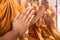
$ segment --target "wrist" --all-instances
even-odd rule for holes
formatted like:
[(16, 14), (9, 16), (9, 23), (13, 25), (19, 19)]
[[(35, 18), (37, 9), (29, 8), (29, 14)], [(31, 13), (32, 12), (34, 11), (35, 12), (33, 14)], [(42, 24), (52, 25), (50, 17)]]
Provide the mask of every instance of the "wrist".
[(14, 32), (18, 37), (20, 34), (18, 31), (14, 30), (12, 30), (13, 34)]

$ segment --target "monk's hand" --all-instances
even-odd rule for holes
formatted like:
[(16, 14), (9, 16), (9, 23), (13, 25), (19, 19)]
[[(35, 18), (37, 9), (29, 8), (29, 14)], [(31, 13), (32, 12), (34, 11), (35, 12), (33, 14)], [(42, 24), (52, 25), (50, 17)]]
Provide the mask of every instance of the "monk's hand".
[(40, 11), (36, 11), (36, 15), (33, 21), (33, 24), (37, 22), (39, 19), (40, 21), (40, 19), (45, 13), (44, 14), (45, 10), (45, 7), (43, 6), (41, 6), (39, 10)]
[(13, 26), (12, 30), (16, 31), (17, 32), (21, 35), (23, 34), (32, 23), (32, 21), (35, 15), (34, 16), (35, 12), (35, 11), (33, 7), (29, 7), (27, 8), (26, 8), (25, 12), (22, 14), (18, 13), (18, 14), (15, 18), (13, 22)]

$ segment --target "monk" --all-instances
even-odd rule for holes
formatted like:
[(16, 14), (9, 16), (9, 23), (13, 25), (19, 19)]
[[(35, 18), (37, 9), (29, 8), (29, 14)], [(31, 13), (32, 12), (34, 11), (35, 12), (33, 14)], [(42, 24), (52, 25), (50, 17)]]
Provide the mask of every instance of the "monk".
[[(1, 11), (0, 15), (1, 13), (0, 18), (0, 40), (16, 40), (17, 38), (22, 36), (29, 26), (30, 27), (32, 24), (33, 26), (32, 22), (35, 17), (35, 11), (34, 7), (31, 6), (26, 8), (27, 9), (25, 9), (23, 14), (21, 14), (18, 8), (18, 4), (19, 5), (16, 0), (1, 0), (0, 5), (0, 13)], [(39, 11), (44, 11), (44, 9), (43, 9)], [(40, 12), (40, 14), (41, 14), (41, 13)]]

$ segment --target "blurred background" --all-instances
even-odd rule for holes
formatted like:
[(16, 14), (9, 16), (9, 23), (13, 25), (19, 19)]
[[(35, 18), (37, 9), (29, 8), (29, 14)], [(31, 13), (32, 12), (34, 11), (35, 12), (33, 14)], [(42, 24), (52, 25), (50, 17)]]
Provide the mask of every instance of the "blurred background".
[(57, 26), (59, 33), (60, 31), (60, 0), (57, 0)]
[(56, 11), (56, 0), (48, 0), (49, 4), (52, 6), (55, 11)]

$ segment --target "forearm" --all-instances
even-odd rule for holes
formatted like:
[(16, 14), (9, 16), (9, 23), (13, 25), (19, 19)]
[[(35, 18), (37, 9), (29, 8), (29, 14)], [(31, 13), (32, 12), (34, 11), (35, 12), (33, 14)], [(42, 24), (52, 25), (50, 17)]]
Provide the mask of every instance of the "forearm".
[(11, 31), (7, 33), (2, 37), (1, 36), (0, 40), (16, 40), (17, 39), (19, 34), (18, 33), (14, 31)]

